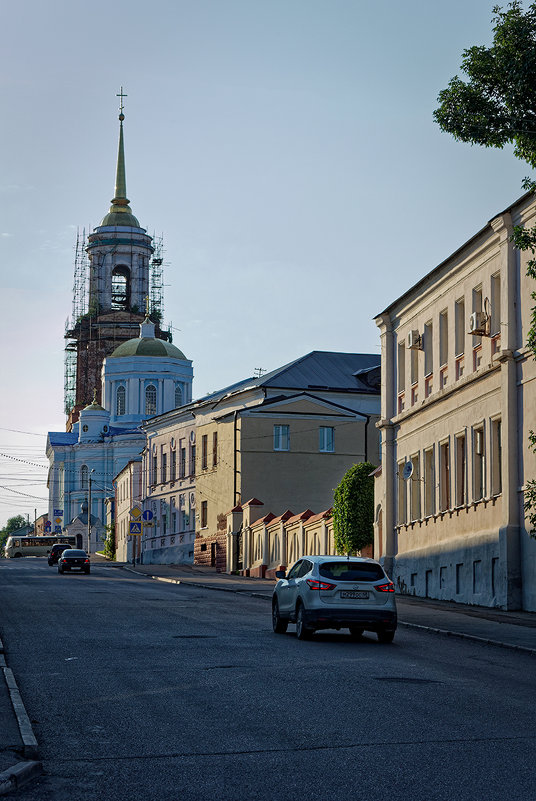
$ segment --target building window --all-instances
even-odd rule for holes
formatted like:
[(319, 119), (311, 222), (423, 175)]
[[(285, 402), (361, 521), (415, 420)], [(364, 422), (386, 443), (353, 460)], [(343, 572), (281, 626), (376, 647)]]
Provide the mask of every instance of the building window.
[(440, 468), (439, 479), (440, 501), (440, 511), (447, 511), (450, 507), (450, 456), (449, 441), (440, 444)]
[(414, 521), (419, 520), (421, 516), (420, 480), (420, 471), (419, 456), (418, 454), (410, 458), (413, 469), (410, 479), (410, 506), (411, 520)]
[(446, 310), (440, 313), (439, 322), (440, 348), (440, 390), (446, 386), (448, 379), (448, 311)]
[(424, 369), (425, 376), (430, 376), (433, 372), (433, 327), (432, 322), (427, 322), (424, 327)]
[(218, 432), (213, 432), (212, 455), (212, 464), (214, 468), (218, 462)]
[(455, 486), (455, 506), (459, 507), (465, 505), (467, 501), (466, 480), (466, 439), (465, 434), (456, 435), (456, 446), (455, 459), (456, 463)]
[(398, 378), (398, 393), (405, 391), (405, 372), (406, 368), (405, 361), (405, 344), (402, 342), (398, 344), (398, 362), (397, 366)]
[(290, 451), (290, 440), (289, 425), (274, 425), (273, 432), (273, 446), (275, 451)]
[(163, 452), (162, 451), (161, 468), (161, 483), (166, 483), (167, 481), (167, 468), (168, 464), (167, 459), (167, 453)]
[(87, 490), (89, 485), (89, 470), (87, 465), (82, 465), (80, 472), (80, 488), (83, 490)]
[(157, 399), (156, 387), (153, 385), (148, 385), (145, 390), (145, 414), (149, 416), (156, 415), (156, 397)]
[(491, 465), (492, 469), (491, 481), (492, 489), (492, 495), (499, 495), (502, 491), (502, 436), (501, 419), (498, 418), (491, 421), (491, 433), (492, 461)]
[(172, 531), (175, 533), (177, 533), (177, 514), (178, 513), (174, 512), (172, 514)]
[(432, 516), (435, 512), (435, 477), (434, 454), (434, 449), (432, 448), (424, 452), (424, 488), (425, 516)]
[(464, 373), (465, 334), (465, 300), (462, 298), (455, 302), (455, 346), (456, 368), (456, 380), (460, 379)]
[(151, 482), (154, 486), (157, 482), (157, 456), (153, 454), (152, 461), (152, 471)]
[(124, 386), (120, 385), (117, 390), (116, 401), (116, 415), (120, 416), (125, 414), (126, 404), (126, 391)]
[(174, 448), (171, 452), (171, 472), (170, 479), (173, 483), (176, 479), (176, 468), (177, 464), (176, 455), (176, 451)]
[(319, 452), (334, 452), (334, 428), (321, 426), (319, 429)]
[(194, 445), (190, 445), (190, 469), (189, 473), (191, 476), (195, 476), (196, 470), (196, 446)]
[(402, 461), (398, 463), (398, 510), (397, 519), (398, 525), (404, 525), (407, 521), (407, 513), (406, 490), (406, 482), (403, 476), (404, 462)]
[(181, 479), (185, 477), (186, 473), (186, 448), (181, 446), (180, 451), (179, 476)]
[(201, 463), (202, 461), (201, 468), (205, 471), (208, 467), (208, 435), (202, 435), (202, 452)]
[(484, 497), (485, 485), (484, 487), (485, 473), (485, 454), (484, 431), (483, 427), (473, 428), (473, 485), (474, 489), (473, 496), (474, 501), (480, 500)]
[(208, 502), (206, 501), (202, 501), (201, 506), (201, 528), (206, 528), (208, 524)]
[(183, 402), (183, 397), (182, 388), (180, 384), (176, 384), (175, 389), (175, 406), (176, 408), (182, 406)]

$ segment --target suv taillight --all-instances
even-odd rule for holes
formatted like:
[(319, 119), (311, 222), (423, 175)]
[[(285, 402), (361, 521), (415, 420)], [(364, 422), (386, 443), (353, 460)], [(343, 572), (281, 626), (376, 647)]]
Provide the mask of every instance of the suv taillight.
[(86, 563), (89, 563), (90, 559), (89, 561), (89, 558), (87, 558), (83, 561)]
[(310, 579), (306, 579), (307, 584), (311, 590), (333, 590), (337, 585), (329, 583)]
[(390, 592), (394, 593), (395, 592), (394, 583), (390, 581), (386, 583), (375, 587), (376, 590), (382, 592)]

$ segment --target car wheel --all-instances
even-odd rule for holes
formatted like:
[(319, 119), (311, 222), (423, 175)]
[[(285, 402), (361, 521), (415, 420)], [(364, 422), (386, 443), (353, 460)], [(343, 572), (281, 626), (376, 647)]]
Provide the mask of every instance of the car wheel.
[(356, 626), (350, 626), (349, 629), (351, 638), (356, 640), (361, 639), (364, 629), (360, 627)]
[(377, 631), (377, 636), (380, 643), (392, 643), (395, 635), (395, 629), (381, 629)]
[(284, 634), (287, 630), (288, 626), (288, 621), (280, 617), (279, 610), (278, 602), (275, 598), (272, 605), (272, 624), (274, 633), (280, 634)]
[(86, 575), (89, 575), (90, 573), (90, 569), (88, 569), (84, 571)]
[(58, 572), (59, 574), (63, 574), (63, 570), (59, 567), (58, 568)]
[(296, 634), (298, 639), (303, 640), (310, 639), (313, 633), (313, 629), (308, 627), (305, 622), (305, 613), (304, 609), (303, 604), (300, 603), (297, 611), (296, 624)]

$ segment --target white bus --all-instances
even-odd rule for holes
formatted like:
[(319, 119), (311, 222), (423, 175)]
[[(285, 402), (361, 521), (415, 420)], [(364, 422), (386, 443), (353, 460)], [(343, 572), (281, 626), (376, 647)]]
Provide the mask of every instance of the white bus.
[(58, 535), (54, 536), (13, 536), (9, 535), (5, 545), (4, 554), (6, 558), (17, 558), (25, 556), (47, 556), (50, 551), (52, 546), (56, 543), (66, 543), (72, 547), (76, 547), (76, 536), (71, 535), (69, 536)]

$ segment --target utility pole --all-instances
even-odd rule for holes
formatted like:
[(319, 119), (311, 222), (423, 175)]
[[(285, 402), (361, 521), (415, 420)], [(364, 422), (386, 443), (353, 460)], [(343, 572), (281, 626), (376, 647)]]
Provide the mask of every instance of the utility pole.
[(88, 556), (90, 553), (91, 531), (91, 515), (92, 493), (92, 478), (90, 474), (94, 472), (94, 468), (89, 472), (88, 481), (88, 546), (87, 550)]

